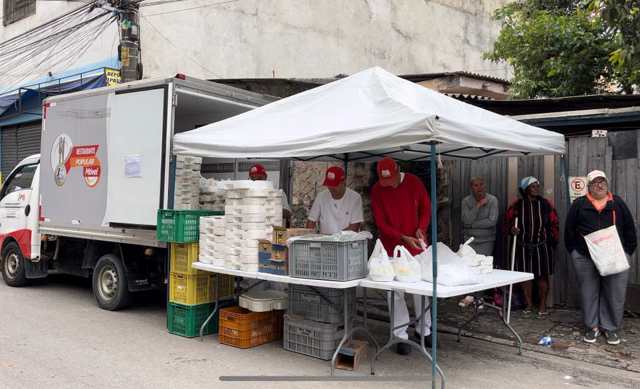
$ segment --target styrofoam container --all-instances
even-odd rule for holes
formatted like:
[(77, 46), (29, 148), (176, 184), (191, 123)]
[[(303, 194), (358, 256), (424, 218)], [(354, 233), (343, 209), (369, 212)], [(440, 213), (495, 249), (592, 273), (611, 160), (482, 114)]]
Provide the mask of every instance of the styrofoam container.
[(261, 230), (249, 230), (244, 232), (243, 236), (245, 240), (258, 240), (265, 239), (265, 236), (269, 233), (263, 229)]
[(214, 257), (212, 260), (211, 264), (215, 266), (224, 267), (225, 265), (225, 260), (224, 258), (220, 258)]
[(243, 205), (243, 206), (236, 207), (239, 209), (238, 214), (242, 215), (249, 214), (269, 214), (269, 208), (267, 208), (260, 206)]
[(244, 197), (249, 198), (269, 198), (271, 195), (272, 190), (268, 189), (249, 189), (245, 191), (244, 196)]
[(198, 260), (202, 263), (211, 264), (213, 262), (213, 258), (208, 256), (204, 256), (200, 255)]
[(244, 196), (243, 192), (239, 190), (234, 189), (232, 190), (228, 190), (226, 193), (226, 197), (227, 201), (234, 200), (239, 200), (243, 198)]
[(226, 241), (226, 237), (224, 236), (214, 236), (213, 241), (216, 244), (224, 244)]
[(240, 270), (247, 272), (252, 272), (257, 273), (258, 271), (258, 264), (241, 264), (239, 267)]
[(240, 306), (253, 312), (265, 312), (275, 310), (285, 310), (288, 306), (288, 295), (284, 292), (270, 289), (260, 290), (253, 289), (245, 293), (239, 297), (239, 304)]
[(266, 198), (257, 198), (245, 197), (240, 200), (240, 205), (245, 206), (258, 206), (263, 207), (267, 206), (269, 202), (268, 202)]
[(258, 248), (259, 246), (259, 240), (247, 239), (248, 240), (244, 240), (243, 245), (248, 248)]
[(240, 217), (240, 222), (243, 223), (266, 223), (267, 216), (268, 215), (259, 213), (256, 213), (252, 214), (245, 214), (241, 216)]
[(248, 223), (244, 222), (240, 224), (239, 223), (240, 228), (244, 231), (259, 230), (265, 230), (267, 227), (265, 223)]
[(270, 181), (264, 180), (265, 181), (242, 180), (238, 180), (233, 183), (234, 189), (272, 189), (273, 185)]

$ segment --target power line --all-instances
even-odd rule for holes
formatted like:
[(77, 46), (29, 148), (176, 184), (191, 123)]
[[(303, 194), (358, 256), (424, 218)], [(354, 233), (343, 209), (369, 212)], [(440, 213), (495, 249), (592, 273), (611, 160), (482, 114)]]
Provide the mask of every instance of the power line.
[[(146, 14), (145, 16), (149, 17), (154, 16), (170, 14), (176, 13), (183, 12), (196, 9), (212, 7), (217, 6), (224, 5), (236, 2), (240, 0), (230, 0), (226, 1), (210, 4), (181, 9), (151, 14)], [(176, 0), (179, 1), (184, 1), (182, 0)]]

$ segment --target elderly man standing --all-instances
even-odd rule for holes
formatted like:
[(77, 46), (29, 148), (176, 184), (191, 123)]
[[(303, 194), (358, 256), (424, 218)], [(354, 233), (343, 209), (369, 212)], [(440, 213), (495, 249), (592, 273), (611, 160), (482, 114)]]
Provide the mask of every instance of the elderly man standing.
[[(378, 182), (371, 189), (371, 206), (381, 241), (389, 255), (392, 256), (395, 245), (403, 245), (413, 256), (421, 252), (420, 241), (426, 242), (426, 231), (431, 218), (431, 204), (429, 196), (424, 186), (418, 177), (409, 173), (402, 173), (394, 160), (390, 158), (384, 158), (377, 163)], [(399, 338), (408, 339), (407, 326), (400, 326), (409, 322), (409, 314), (403, 293), (398, 292), (394, 294), (395, 313), (391, 325), (395, 328), (394, 333)], [(416, 328), (417, 336), (424, 336), (427, 348), (431, 345), (431, 329), (430, 311), (426, 311), (425, 315), (424, 328)], [(398, 354), (405, 355), (410, 353), (410, 345), (403, 343), (399, 343), (396, 350)], [(419, 296), (414, 295), (414, 306), (417, 317), (422, 310), (421, 302)]]
[[(481, 177), (473, 177), (470, 181), (471, 194), (463, 199), (461, 205), (461, 216), (463, 224), (463, 237), (465, 242), (472, 237), (475, 239), (469, 244), (477, 253), (492, 257), (496, 235), (496, 226), (499, 214), (498, 207), (498, 201), (496, 197), (486, 192), (484, 179)], [(480, 292), (472, 296), (467, 296), (459, 302), (459, 306), (466, 307), (475, 301), (475, 299), (481, 297)]]
[(632, 214), (623, 200), (609, 191), (606, 175), (603, 171), (594, 170), (587, 175), (588, 193), (574, 201), (567, 216), (565, 228), (565, 245), (572, 258), (580, 287), (581, 305), (586, 331), (583, 340), (588, 343), (595, 343), (602, 330), (608, 344), (615, 345), (621, 343), (618, 333), (622, 325), (627, 284), (629, 275), (628, 270), (615, 274), (601, 276), (594, 264), (584, 237), (596, 231), (615, 225), (625, 253), (629, 256), (633, 254), (637, 246), (636, 229)]
[(359, 231), (363, 220), (362, 200), (360, 195), (356, 192), (346, 187), (346, 181), (345, 172), (341, 167), (334, 166), (327, 169), (325, 174), (325, 178), (323, 184), (328, 189), (319, 193), (316, 197), (308, 216), (307, 227), (314, 230), (318, 228), (318, 223), (320, 233), (325, 234), (334, 234), (344, 230)]
[(494, 246), (496, 235), (496, 226), (498, 218), (498, 201), (496, 197), (486, 192), (484, 180), (482, 177), (473, 177), (470, 182), (471, 190), (472, 194), (466, 197), (462, 201), (462, 214), (464, 242), (473, 236), (474, 240), (470, 245), (477, 253), (489, 256), (493, 255)]

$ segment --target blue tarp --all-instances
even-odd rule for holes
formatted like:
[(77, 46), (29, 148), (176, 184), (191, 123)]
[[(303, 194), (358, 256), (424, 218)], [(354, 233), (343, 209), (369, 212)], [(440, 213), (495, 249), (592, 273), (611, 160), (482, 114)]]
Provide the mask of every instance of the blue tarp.
[(0, 127), (41, 120), (42, 109), (41, 111), (42, 102), (46, 97), (69, 93), (78, 91), (98, 88), (106, 86), (106, 79), (104, 74), (66, 82), (40, 84), (40, 88), (21, 88), (18, 93), (2, 96), (0, 96)]

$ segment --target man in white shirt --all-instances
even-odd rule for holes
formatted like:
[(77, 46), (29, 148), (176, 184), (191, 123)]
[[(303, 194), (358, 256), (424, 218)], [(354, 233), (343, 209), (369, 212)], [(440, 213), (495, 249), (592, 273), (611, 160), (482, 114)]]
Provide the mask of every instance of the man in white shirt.
[(359, 231), (363, 220), (362, 200), (360, 195), (356, 192), (346, 187), (346, 179), (344, 170), (339, 167), (335, 166), (327, 169), (323, 184), (328, 189), (319, 193), (316, 197), (308, 216), (307, 228), (315, 229), (319, 228), (320, 233), (325, 234), (333, 234), (345, 230)]

